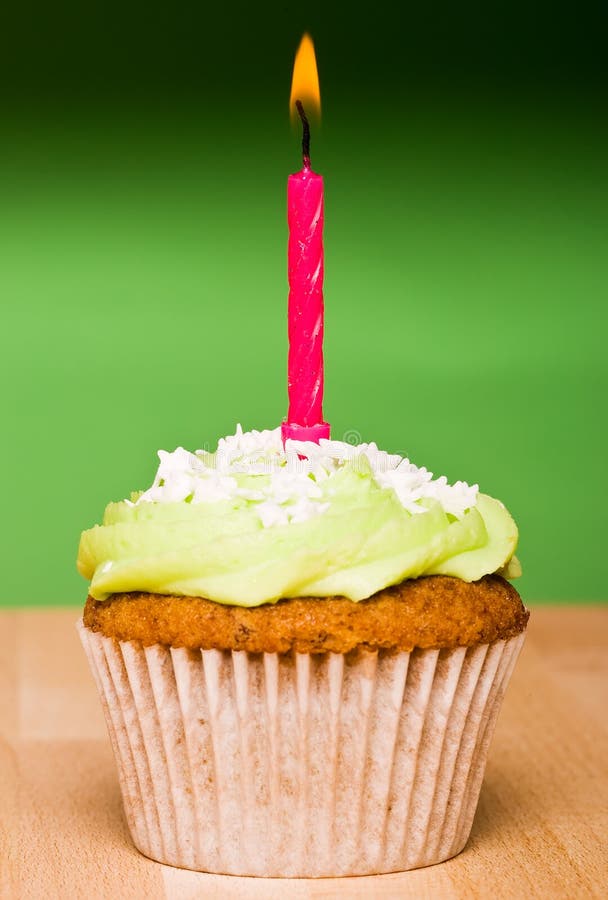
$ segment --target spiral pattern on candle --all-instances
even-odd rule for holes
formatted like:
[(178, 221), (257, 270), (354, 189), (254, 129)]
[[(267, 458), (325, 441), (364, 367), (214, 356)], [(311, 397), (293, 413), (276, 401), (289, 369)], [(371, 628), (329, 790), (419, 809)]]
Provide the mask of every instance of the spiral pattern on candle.
[(290, 343), (288, 367), (289, 410), (288, 421), (306, 426), (314, 425), (323, 421), (322, 405), (323, 391), (323, 286), (324, 264), (322, 239), (323, 225), (323, 179), (308, 170), (290, 178), (289, 191), (288, 216), (290, 232), (288, 253), (289, 299), (289, 339)]

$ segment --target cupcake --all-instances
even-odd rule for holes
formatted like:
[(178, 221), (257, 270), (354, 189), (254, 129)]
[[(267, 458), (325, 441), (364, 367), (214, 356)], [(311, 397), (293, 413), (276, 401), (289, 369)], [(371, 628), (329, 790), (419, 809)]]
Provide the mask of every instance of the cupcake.
[(116, 759), (126, 817), (134, 843), (144, 855), (170, 865), (219, 874), (296, 877), (380, 874), (434, 864), (457, 854), (468, 840), (498, 710), (524, 637), (528, 613), (508, 579), (520, 571), (515, 556), (518, 531), (504, 505), (463, 482), (452, 484), (373, 444), (282, 442), (280, 430), (244, 433), (239, 427), (234, 435), (220, 440), (216, 452), (159, 451), (160, 464), (151, 488), (106, 508), (102, 524), (82, 533), (77, 567), (91, 583), (79, 632), (99, 690)]

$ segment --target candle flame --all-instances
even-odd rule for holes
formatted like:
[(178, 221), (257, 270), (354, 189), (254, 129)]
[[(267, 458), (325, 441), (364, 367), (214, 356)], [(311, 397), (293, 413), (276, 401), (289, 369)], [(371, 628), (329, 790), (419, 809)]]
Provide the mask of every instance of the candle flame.
[(298, 119), (298, 113), (296, 107), (296, 101), (300, 100), (308, 117), (320, 118), (321, 108), (319, 81), (313, 41), (308, 33), (304, 33), (295, 57), (292, 80), (290, 99), (290, 111), (292, 122)]

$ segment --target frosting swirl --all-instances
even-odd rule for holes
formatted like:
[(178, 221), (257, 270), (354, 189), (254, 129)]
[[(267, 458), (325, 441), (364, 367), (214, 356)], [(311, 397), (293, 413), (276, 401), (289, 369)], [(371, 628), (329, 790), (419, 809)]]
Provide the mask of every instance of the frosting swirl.
[(462, 481), (452, 485), (398, 455), (386, 453), (373, 444), (352, 445), (324, 439), (319, 444), (290, 441), (283, 447), (280, 430), (243, 432), (239, 425), (234, 435), (220, 439), (215, 453), (187, 451), (180, 447), (171, 453), (159, 451), (160, 464), (151, 488), (106, 508), (102, 524), (82, 533), (78, 557), (78, 570), (91, 581), (90, 594), (100, 600), (115, 592), (139, 591), (204, 597), (222, 603), (253, 606), (287, 597), (341, 595), (357, 601), (406, 578), (427, 574), (446, 574), (472, 581), (506, 566), (514, 555), (518, 534), (515, 524), (503, 505)]

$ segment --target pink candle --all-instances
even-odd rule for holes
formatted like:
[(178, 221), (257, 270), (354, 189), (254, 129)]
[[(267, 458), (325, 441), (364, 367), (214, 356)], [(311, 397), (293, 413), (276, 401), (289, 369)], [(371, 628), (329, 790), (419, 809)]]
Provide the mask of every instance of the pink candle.
[(323, 333), (324, 325), (323, 284), (324, 264), (322, 236), (324, 219), (323, 200), (323, 177), (311, 171), (309, 151), (309, 126), (301, 102), (296, 103), (303, 125), (303, 169), (288, 178), (288, 276), (289, 284), (288, 327), (289, 342), (288, 373), (289, 410), (287, 420), (282, 427), (283, 438), (317, 441), (329, 437), (329, 425), (323, 421), (322, 409), (324, 376), (323, 367)]

